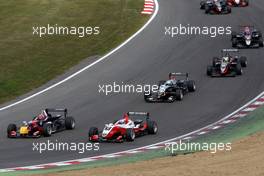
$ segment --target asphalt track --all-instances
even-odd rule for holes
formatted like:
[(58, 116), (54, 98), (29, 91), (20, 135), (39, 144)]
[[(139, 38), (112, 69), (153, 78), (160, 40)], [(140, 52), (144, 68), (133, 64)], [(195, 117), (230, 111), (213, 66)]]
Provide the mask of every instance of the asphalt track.
[[(235, 27), (242, 24), (252, 24), (264, 31), (264, 22), (262, 18), (264, 11), (264, 0), (251, 1), (250, 7), (244, 8), (234, 8), (232, 15), (205, 15), (199, 8), (199, 0), (166, 0), (159, 2), (160, 6), (159, 14), (146, 29), (126, 45), (106, 59), (63, 84), (46, 92), (30, 100), (0, 112), (0, 168), (14, 167), (41, 164), (104, 154), (135, 148), (151, 144), (185, 134), (205, 126), (218, 120), (241, 106), (263, 91), (264, 87), (263, 77), (264, 73), (264, 49), (256, 49), (242, 50), (241, 54), (247, 56), (249, 60), (249, 64), (243, 76), (234, 78), (226, 78), (212, 79), (205, 75), (206, 67), (212, 56), (217, 56), (221, 48), (231, 48), (230, 36), (225, 36), (214, 38), (199, 36), (184, 36), (173, 38), (164, 35), (164, 26), (177, 26), (181, 24), (190, 24), (194, 26), (230, 26)], [(88, 129), (92, 126), (103, 127), (104, 124), (120, 117), (126, 111), (149, 111), (160, 127), (158, 135), (138, 138), (132, 143), (114, 144), (101, 144), (99, 152), (88, 152), (81, 154), (74, 152), (48, 152), (41, 154), (32, 151), (32, 142), (46, 142), (47, 140), (65, 142), (86, 142)], [(168, 72), (189, 72), (191, 76), (197, 83), (197, 92), (185, 96), (183, 101), (170, 104), (165, 103), (153, 104), (146, 104), (141, 94), (118, 94), (107, 96), (98, 93), (98, 84), (106, 84), (114, 81), (128, 83), (128, 84), (153, 83), (168, 77)], [(56, 134), (49, 138), (31, 139), (19, 139), (11, 140), (6, 138), (6, 128), (9, 123), (19, 123), (23, 120), (29, 120), (44, 107), (67, 107), (71, 115), (75, 116), (77, 123), (77, 128), (73, 131), (67, 131)]]

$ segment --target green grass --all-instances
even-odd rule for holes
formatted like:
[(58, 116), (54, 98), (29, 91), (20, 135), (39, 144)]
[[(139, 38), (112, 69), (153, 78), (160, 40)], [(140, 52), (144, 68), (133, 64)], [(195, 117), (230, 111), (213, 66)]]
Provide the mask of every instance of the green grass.
[[(25, 93), (44, 84), (58, 75), (62, 74), (68, 69), (87, 57), (97, 55), (103, 55), (108, 51), (115, 47), (130, 36), (142, 26), (148, 18), (139, 14), (143, 7), (143, 0), (10, 0), (0, 2), (0, 97), (0, 103), (7, 101)], [(47, 24), (62, 26), (100, 26), (100, 35), (96, 35), (80, 38), (77, 36), (48, 36), (40, 38), (33, 34), (32, 26), (47, 26)]]

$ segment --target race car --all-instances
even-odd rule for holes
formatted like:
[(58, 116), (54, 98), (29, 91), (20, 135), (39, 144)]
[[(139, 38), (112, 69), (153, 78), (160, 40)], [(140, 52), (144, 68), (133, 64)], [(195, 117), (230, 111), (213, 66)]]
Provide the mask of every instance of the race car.
[(149, 134), (157, 134), (158, 130), (158, 127), (156, 122), (150, 119), (150, 114), (147, 112), (127, 112), (129, 113), (125, 113), (123, 118), (119, 120), (116, 120), (112, 123), (106, 124), (102, 131), (99, 132), (98, 128), (96, 127), (91, 127), (89, 130), (88, 137), (89, 135), (89, 141), (94, 142), (114, 142), (121, 143), (125, 141), (134, 141), (136, 137), (137, 137)]
[[(195, 81), (191, 80), (189, 80), (189, 74), (187, 73), (170, 73), (169, 76), (169, 80), (165, 81), (166, 80), (159, 81), (158, 88), (158, 90), (157, 91), (149, 92), (145, 92), (144, 95), (144, 100), (147, 102), (168, 102), (170, 103), (176, 101), (174, 100), (179, 100), (179, 101), (183, 100), (183, 96), (188, 93), (190, 92), (194, 92), (196, 89)], [(181, 77), (184, 76), (186, 77), (183, 79), (178, 79), (178, 77)]]
[(233, 53), (238, 53), (238, 50), (236, 49), (223, 49), (221, 53), (223, 53), (222, 54), (221, 58), (215, 57), (214, 57), (212, 61), (212, 65), (209, 65), (207, 68), (207, 75), (213, 77), (234, 77), (238, 75), (242, 75), (243, 72), (242, 67), (247, 67), (247, 58), (244, 56), (239, 57), (237, 54), (234, 55)]
[(42, 136), (47, 137), (51, 136), (54, 133), (65, 130), (71, 130), (75, 128), (75, 121), (73, 117), (67, 116), (67, 109), (44, 109), (39, 115), (35, 116), (32, 120), (28, 122), (24, 121), (22, 125), (18, 128), (16, 124), (9, 124), (7, 128), (7, 137), (10, 138), (38, 138)]
[(230, 6), (235, 7), (245, 7), (249, 5), (249, 0), (227, 0), (227, 4)]
[(239, 32), (234, 32), (233, 30), (231, 39), (232, 43), (232, 47), (237, 48), (256, 48), (263, 47), (263, 40), (262, 33), (256, 29), (255, 30), (254, 26), (239, 26), (240, 30)]
[(205, 13), (208, 14), (228, 14), (232, 12), (231, 7), (227, 4), (226, 0), (205, 0), (207, 1), (203, 1), (200, 3), (201, 7), (199, 8), (204, 9), (205, 9)]

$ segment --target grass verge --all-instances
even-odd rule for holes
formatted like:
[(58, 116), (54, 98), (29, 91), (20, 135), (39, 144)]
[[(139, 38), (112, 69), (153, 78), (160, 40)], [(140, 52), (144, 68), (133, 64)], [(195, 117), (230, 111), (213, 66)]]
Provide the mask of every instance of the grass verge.
[[(144, 0), (57, 0), (53, 1), (49, 0), (9, 0), (0, 2), (0, 92), (0, 103), (5, 102), (36, 88), (59, 75), (89, 56), (102, 55), (118, 45), (139, 29), (146, 21), (149, 18), (141, 15), (140, 12), (143, 8)], [(85, 26), (100, 27), (100, 34), (88, 36), (81, 38), (77, 36), (45, 36), (40, 38), (33, 34), (32, 26), (48, 26), (46, 24), (62, 26)]]

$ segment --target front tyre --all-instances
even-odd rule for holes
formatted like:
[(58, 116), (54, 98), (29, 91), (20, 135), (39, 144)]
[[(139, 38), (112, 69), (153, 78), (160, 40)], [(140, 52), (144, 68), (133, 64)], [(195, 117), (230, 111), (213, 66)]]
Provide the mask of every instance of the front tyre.
[(17, 129), (17, 126), (14, 124), (9, 124), (7, 128), (7, 137), (10, 138), (13, 136), (11, 134), (14, 130), (16, 133)]
[(99, 131), (97, 127), (91, 127), (89, 130), (88, 134), (89, 140), (89, 141), (93, 142), (97, 142), (97, 140), (94, 140), (93, 137), (97, 135), (98, 136), (99, 135)]
[(232, 47), (235, 48), (237, 47), (238, 42), (236, 38), (233, 38), (232, 41)]
[(177, 89), (175, 93), (175, 99), (179, 101), (182, 101), (183, 99), (183, 91), (181, 89)]
[(128, 130), (127, 128), (126, 135), (126, 140), (131, 142), (134, 141), (135, 137), (135, 133), (133, 129), (129, 128)]
[(243, 56), (241, 57), (240, 58), (240, 63), (242, 67), (247, 67), (248, 62), (247, 64), (247, 58)]
[(44, 124), (43, 127), (43, 136), (46, 137), (50, 137), (52, 134), (52, 128), (51, 124)]
[(240, 64), (237, 64), (236, 67), (236, 74), (238, 75), (242, 75), (243, 73), (243, 72), (242, 68)]

